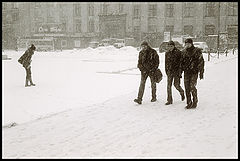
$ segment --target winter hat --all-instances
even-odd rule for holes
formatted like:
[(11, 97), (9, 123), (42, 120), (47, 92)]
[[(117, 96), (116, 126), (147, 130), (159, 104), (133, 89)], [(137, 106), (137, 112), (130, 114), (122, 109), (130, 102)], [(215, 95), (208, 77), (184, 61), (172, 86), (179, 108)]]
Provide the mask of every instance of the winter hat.
[(141, 44), (141, 46), (144, 45), (148, 46), (148, 43), (145, 41), (144, 40)]
[(189, 38), (185, 40), (185, 43), (188, 43), (193, 44), (193, 40), (190, 38)]
[(32, 43), (30, 48), (33, 50), (36, 50), (36, 48)]
[(168, 44), (168, 45), (172, 45), (175, 46), (175, 43), (173, 41), (169, 41)]

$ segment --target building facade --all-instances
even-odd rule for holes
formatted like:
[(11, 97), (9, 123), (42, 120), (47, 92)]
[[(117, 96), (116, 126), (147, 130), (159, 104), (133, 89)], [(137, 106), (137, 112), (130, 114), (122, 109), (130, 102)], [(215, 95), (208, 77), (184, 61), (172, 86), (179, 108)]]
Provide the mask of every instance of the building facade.
[(227, 35), (229, 47), (237, 46), (238, 36), (238, 2), (147, 2), (50, 2), (3, 2), (3, 10), (2, 8), (3, 18), (2, 22), (3, 30), (2, 29), (3, 36), (4, 48), (13, 48), (16, 44), (16, 39), (29, 38), (52, 37), (54, 40), (55, 49), (79, 48), (86, 47), (90, 41), (99, 41), (105, 38), (124, 38), (128, 37), (136, 39), (136, 46), (143, 40), (148, 40), (153, 47), (157, 47), (163, 40), (163, 32), (171, 32), (172, 35), (188, 35), (197, 38), (198, 40), (212, 42), (209, 35), (215, 38), (219, 34), (223, 34)]

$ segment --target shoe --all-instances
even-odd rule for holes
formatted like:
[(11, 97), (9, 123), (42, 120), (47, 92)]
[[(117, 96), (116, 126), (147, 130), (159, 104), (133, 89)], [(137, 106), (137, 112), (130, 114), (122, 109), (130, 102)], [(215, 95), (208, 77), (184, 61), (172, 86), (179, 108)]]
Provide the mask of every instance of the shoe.
[(191, 107), (192, 108), (196, 108), (197, 107), (197, 103), (193, 103)]
[(156, 102), (158, 100), (156, 98), (152, 98), (151, 101), (152, 102)]
[(169, 102), (165, 103), (165, 105), (169, 105), (173, 103), (172, 102)]
[(32, 86), (37, 86), (33, 83), (32, 78), (30, 78), (29, 80), (30, 82), (31, 87)]
[(134, 99), (134, 103), (135, 102), (139, 104), (142, 104), (142, 102), (138, 99)]
[(185, 95), (183, 94), (181, 94), (181, 98), (183, 102), (185, 99)]
[(188, 103), (190, 104), (186, 104), (188, 105), (184, 108), (189, 109), (192, 107), (192, 102)]
[(31, 86), (29, 85), (28, 84), (28, 79), (26, 79), (25, 82), (25, 87)]

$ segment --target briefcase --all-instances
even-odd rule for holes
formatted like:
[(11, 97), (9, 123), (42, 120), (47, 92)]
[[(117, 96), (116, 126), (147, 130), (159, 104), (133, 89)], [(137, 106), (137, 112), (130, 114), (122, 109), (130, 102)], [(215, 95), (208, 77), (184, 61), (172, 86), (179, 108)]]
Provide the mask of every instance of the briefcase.
[(154, 81), (157, 83), (159, 83), (162, 79), (163, 76), (161, 70), (159, 69), (157, 69), (154, 74)]

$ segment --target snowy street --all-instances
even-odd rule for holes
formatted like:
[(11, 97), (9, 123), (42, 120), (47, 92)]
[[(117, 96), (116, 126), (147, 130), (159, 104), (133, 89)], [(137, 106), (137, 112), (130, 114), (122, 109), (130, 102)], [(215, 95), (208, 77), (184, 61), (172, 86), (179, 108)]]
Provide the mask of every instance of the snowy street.
[[(44, 53), (37, 52), (33, 55), (32, 70), (33, 81), (36, 83), (36, 87), (24, 88), (25, 70), (16, 60), (24, 53), (8, 51), (4, 52), (13, 59), (3, 61), (3, 126), (16, 122), (17, 126), (10, 128), (2, 128), (3, 136), (3, 158), (10, 158), (39, 157), (43, 158), (60, 157), (70, 158), (75, 157), (109, 157), (113, 158), (124, 157), (219, 157), (237, 158), (237, 152), (237, 91), (238, 86), (237, 79), (238, 54), (225, 56), (221, 55), (219, 59), (214, 58), (208, 63), (206, 54), (204, 54), (205, 64), (204, 80), (199, 80), (197, 85), (199, 102), (197, 109), (184, 110), (186, 103), (180, 100), (180, 96), (176, 89), (172, 86), (173, 104), (165, 107), (167, 96), (167, 83), (164, 66), (164, 53), (158, 53), (160, 57), (160, 68), (164, 76), (162, 81), (157, 86), (157, 102), (151, 103), (151, 94), (150, 79), (147, 80), (142, 105), (137, 105), (133, 101), (137, 96), (140, 80), (140, 73), (137, 67), (138, 51), (134, 48), (127, 47), (120, 49), (107, 48), (93, 49), (89, 48), (79, 51), (75, 50), (55, 53)], [(180, 84), (184, 89), (183, 78)]]

